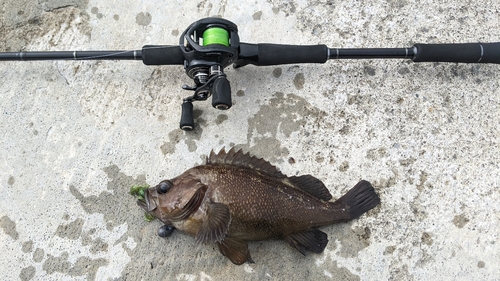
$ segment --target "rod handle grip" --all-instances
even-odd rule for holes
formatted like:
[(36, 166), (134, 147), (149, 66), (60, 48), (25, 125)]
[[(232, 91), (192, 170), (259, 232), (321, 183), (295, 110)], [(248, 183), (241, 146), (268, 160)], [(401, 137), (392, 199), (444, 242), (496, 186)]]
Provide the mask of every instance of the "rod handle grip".
[(286, 64), (307, 63), (325, 63), (328, 59), (328, 47), (324, 45), (294, 45), (272, 44), (262, 43), (256, 44), (240, 43), (240, 54), (239, 61), (236, 62), (236, 68), (248, 64), (253, 64), (259, 66), (265, 66)]
[(472, 63), (493, 63), (500, 64), (500, 42), (496, 43), (472, 43), (450, 44), (415, 44), (416, 53), (413, 59), (414, 62), (449, 62)]
[(258, 62), (260, 66), (273, 65), (303, 63), (325, 63), (328, 59), (328, 47), (324, 45), (293, 45), (271, 44), (258, 44)]
[(183, 65), (184, 61), (183, 55), (180, 46), (176, 45), (172, 46), (173, 45), (145, 45), (142, 49), (142, 60), (145, 65)]

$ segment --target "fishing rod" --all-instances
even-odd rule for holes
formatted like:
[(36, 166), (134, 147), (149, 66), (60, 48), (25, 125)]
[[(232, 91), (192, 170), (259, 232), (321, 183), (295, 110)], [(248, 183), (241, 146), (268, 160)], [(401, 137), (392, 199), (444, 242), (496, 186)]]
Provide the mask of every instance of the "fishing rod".
[(68, 60), (141, 60), (146, 65), (182, 65), (186, 73), (194, 82), (194, 86), (183, 85), (184, 90), (194, 91), (195, 93), (183, 99), (180, 126), (184, 130), (190, 130), (194, 129), (193, 108), (193, 102), (207, 100), (211, 95), (213, 107), (222, 110), (228, 110), (232, 105), (230, 84), (223, 69), (232, 64), (236, 69), (249, 64), (260, 66), (306, 63), (324, 63), (331, 59), (410, 59), (415, 62), (495, 63), (500, 63), (500, 42), (492, 43), (427, 44), (415, 44), (411, 47), (405, 48), (363, 48), (349, 49), (329, 48), (325, 45), (309, 45), (253, 44), (240, 42), (237, 26), (230, 21), (219, 18), (205, 18), (191, 24), (180, 36), (179, 45), (144, 45), (141, 50), (115, 51), (63, 51), (41, 52), (0, 52), (0, 61)]

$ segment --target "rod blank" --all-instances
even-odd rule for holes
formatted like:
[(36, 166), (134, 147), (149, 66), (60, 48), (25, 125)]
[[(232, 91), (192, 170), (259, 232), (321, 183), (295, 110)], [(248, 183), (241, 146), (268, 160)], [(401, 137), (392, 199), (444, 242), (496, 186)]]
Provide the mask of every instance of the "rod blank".
[(6, 52), (0, 53), (0, 61), (24, 61), (47, 60), (142, 60), (142, 50), (130, 50), (128, 51), (66, 51), (44, 52)]

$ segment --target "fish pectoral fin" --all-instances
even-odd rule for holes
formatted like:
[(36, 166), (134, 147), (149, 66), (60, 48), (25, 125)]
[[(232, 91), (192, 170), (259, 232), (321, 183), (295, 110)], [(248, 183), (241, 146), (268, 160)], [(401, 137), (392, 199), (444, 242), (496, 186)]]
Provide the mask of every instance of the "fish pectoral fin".
[(233, 264), (240, 265), (246, 262), (253, 263), (255, 262), (251, 258), (248, 248), (248, 243), (244, 240), (230, 237), (226, 237), (225, 239), (220, 242), (217, 242), (218, 247), (221, 254), (227, 257)]
[(315, 228), (311, 229), (303, 232), (295, 233), (288, 235), (285, 239), (288, 243), (300, 252), (305, 256), (306, 254), (306, 250), (317, 253), (321, 253), (326, 246), (328, 242), (328, 238), (327, 234)]
[(174, 222), (177, 221), (183, 220), (187, 218), (192, 214), (197, 211), (201, 204), (204, 198), (208, 186), (204, 185), (203, 186), (199, 188), (186, 204), (185, 204), (183, 208), (173, 214), (172, 215), (169, 219)]
[(329, 191), (326, 187), (321, 180), (318, 179), (311, 175), (305, 175), (301, 176), (295, 176), (288, 178), (294, 186), (321, 200), (328, 201), (332, 198), (332, 196)]
[(204, 220), (195, 238), (197, 242), (206, 243), (220, 242), (224, 239), (228, 230), (231, 221), (231, 217), (229, 209), (227, 205), (220, 203), (211, 202), (207, 204), (207, 219)]

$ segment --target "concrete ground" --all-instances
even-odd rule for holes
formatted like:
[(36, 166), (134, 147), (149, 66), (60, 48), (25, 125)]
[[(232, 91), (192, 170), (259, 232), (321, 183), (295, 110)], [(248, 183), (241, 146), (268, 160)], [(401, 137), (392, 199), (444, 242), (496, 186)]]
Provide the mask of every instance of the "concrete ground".
[[(197, 129), (189, 133), (178, 130), (181, 99), (188, 95), (180, 86), (192, 83), (180, 66), (145, 66), (139, 61), (82, 61), (0, 62), (0, 230), (0, 274), (3, 280), (436, 280), (500, 280), (500, 144), (500, 65), (440, 63), (414, 63), (408, 60), (345, 60), (316, 65), (249, 66), (226, 71), (232, 86), (234, 105), (229, 111), (214, 110), (208, 101), (195, 103)], [(330, 47), (409, 47), (417, 43), (499, 42), (500, 2), (472, 0), (310, 1), (252, 1), (251, 5), (233, 1), (190, 1), (4, 0), (0, 12), (0, 51), (87, 50), (139, 49), (146, 44), (176, 45), (181, 32), (191, 23), (206, 16), (221, 16), (238, 24), (241, 41), (250, 43), (325, 44)], [(372, 182), (382, 199), (381, 205), (353, 222), (320, 228), (330, 236), (325, 252), (304, 257), (282, 241), (253, 242), (248, 246), (256, 263), (234, 266), (211, 245), (196, 245), (193, 238), (177, 232), (165, 240), (156, 235), (160, 222), (145, 222), (142, 212), (128, 192), (133, 184), (156, 184), (202, 162), (210, 150), (234, 146), (266, 159), (288, 175), (311, 174), (323, 180), (336, 199), (362, 178)]]

